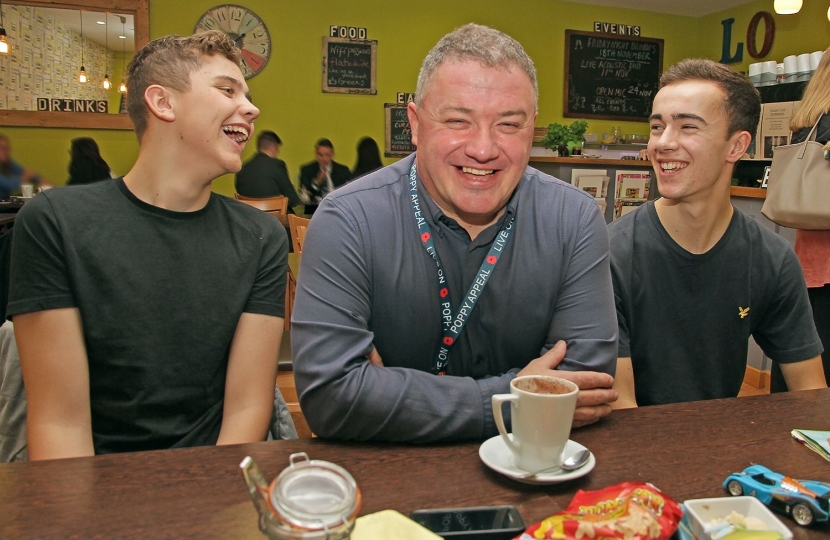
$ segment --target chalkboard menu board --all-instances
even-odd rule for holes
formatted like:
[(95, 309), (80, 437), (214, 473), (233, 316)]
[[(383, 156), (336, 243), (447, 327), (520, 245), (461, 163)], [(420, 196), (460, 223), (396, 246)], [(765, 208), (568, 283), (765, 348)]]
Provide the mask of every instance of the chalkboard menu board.
[(653, 99), (658, 89), (659, 79), (662, 72), (663, 39), (615, 36), (610, 34), (566, 30), (565, 43), (565, 72), (563, 116), (568, 117), (634, 121), (639, 120), (646, 121), (650, 113)]
[(376, 84), (376, 70), (377, 40), (352, 40), (339, 38), (323, 37), (322, 79), (322, 92), (377, 95)]
[(407, 114), (407, 106), (400, 104), (392, 104), (388, 103), (384, 104), (385, 110), (385, 157), (401, 157), (406, 156), (415, 151), (416, 147), (412, 144), (411, 139), (412, 133)]

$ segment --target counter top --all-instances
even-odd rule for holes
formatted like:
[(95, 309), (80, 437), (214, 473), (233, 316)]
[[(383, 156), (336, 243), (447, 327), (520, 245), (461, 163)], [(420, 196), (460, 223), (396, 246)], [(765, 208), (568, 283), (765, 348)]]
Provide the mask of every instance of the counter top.
[(596, 165), (620, 167), (637, 167), (635, 168), (646, 167), (651, 168), (652, 165), (650, 161), (642, 160), (631, 160), (609, 159), (596, 158), (574, 157), (559, 157), (537, 156), (530, 156), (530, 163), (554, 163), (568, 165), (585, 166)]
[(758, 188), (739, 186), (730, 186), (730, 195), (734, 197), (743, 197), (765, 199), (767, 190), (762, 188)]

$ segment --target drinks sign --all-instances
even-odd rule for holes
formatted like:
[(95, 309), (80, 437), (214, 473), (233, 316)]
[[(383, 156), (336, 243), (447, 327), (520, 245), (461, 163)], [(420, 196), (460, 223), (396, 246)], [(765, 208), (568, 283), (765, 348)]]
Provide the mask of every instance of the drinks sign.
[(64, 112), (97, 113), (108, 113), (108, 102), (104, 100), (75, 99), (65, 98), (53, 98), (39, 97), (37, 100), (37, 111)]

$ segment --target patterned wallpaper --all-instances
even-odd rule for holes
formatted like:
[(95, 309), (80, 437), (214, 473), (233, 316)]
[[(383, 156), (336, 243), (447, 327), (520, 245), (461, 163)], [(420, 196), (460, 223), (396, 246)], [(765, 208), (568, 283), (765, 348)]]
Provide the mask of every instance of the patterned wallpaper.
[(36, 97), (106, 100), (109, 94), (99, 86), (107, 70), (111, 76), (114, 63), (114, 55), (98, 43), (84, 40), (83, 56), (85, 69), (90, 79), (86, 84), (80, 84), (77, 77), (81, 66), (81, 36), (53, 18), (39, 8), (23, 6), (3, 5), (3, 23), (12, 46), (12, 55), (0, 57), (0, 109), (15, 110), (37, 110)]

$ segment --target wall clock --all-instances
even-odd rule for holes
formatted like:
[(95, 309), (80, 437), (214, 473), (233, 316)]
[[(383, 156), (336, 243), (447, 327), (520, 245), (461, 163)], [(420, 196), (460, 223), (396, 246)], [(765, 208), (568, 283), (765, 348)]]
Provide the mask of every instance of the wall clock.
[(242, 59), (240, 67), (245, 78), (249, 79), (261, 71), (268, 61), (271, 50), (271, 38), (265, 23), (251, 10), (242, 6), (231, 4), (223, 4), (210, 9), (201, 16), (195, 26), (194, 33), (207, 30), (221, 30), (234, 40), (241, 51)]

